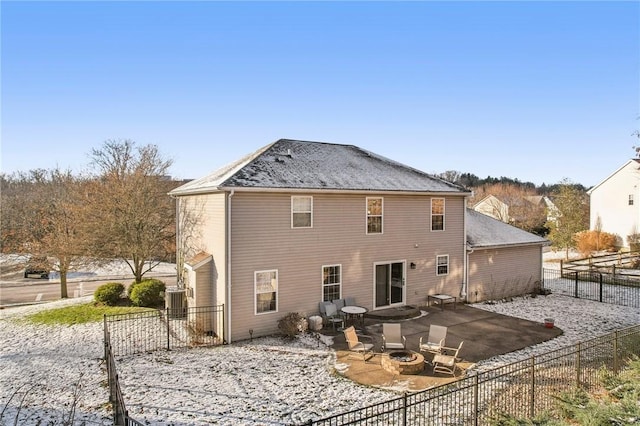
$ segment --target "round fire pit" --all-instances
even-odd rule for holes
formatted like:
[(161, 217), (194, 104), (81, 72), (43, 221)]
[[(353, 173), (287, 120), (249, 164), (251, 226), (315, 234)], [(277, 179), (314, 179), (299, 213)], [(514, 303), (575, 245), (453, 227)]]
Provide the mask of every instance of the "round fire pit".
[(381, 365), (384, 370), (394, 374), (406, 374), (404, 375), (418, 374), (422, 372), (424, 368), (424, 358), (422, 354), (407, 350), (396, 351), (384, 354), (381, 360)]

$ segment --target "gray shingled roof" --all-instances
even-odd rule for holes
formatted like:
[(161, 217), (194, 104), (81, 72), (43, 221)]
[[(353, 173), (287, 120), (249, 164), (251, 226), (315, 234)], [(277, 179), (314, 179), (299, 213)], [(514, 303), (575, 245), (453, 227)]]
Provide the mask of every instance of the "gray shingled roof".
[(549, 241), (541, 237), (500, 221), (491, 217), (475, 211), (471, 209), (467, 209), (467, 244), (474, 248), (482, 248), (487, 247), (536, 244), (545, 245), (549, 244)]
[(239, 160), (220, 169), (207, 176), (190, 182), (171, 191), (172, 196), (216, 191), (228, 189), (268, 189), (347, 190), (427, 192), (468, 194), (466, 189), (423, 172), (354, 146), (328, 143), (281, 139)]

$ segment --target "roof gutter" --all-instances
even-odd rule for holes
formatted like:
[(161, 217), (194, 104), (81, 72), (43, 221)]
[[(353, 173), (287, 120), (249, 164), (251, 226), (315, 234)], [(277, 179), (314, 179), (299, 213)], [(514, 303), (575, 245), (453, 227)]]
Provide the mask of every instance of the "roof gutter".
[(262, 188), (256, 187), (237, 187), (215, 186), (204, 188), (198, 188), (198, 189), (174, 192), (170, 195), (176, 196), (199, 195), (212, 193), (229, 192), (276, 193), (300, 193), (309, 194), (313, 193), (328, 194), (365, 194), (388, 195), (415, 195), (438, 196), (469, 196), (472, 192), (444, 191), (397, 190), (367, 189), (340, 189), (318, 188), (274, 188), (266, 187)]
[(281, 193), (293, 193), (291, 192), (306, 193), (337, 194), (369, 194), (392, 195), (418, 195), (441, 196), (469, 196), (472, 192), (448, 191), (399, 190), (379, 189), (347, 189), (315, 188), (274, 188), (266, 187), (262, 188), (254, 187), (227, 187), (221, 186), (210, 192), (221, 191), (229, 191), (234, 190), (238, 192)]
[(548, 242), (532, 242), (530, 243), (514, 243), (510, 244), (490, 245), (468, 245), (474, 250), (498, 249), (507, 248), (517, 247), (536, 246), (547, 246), (551, 244)]

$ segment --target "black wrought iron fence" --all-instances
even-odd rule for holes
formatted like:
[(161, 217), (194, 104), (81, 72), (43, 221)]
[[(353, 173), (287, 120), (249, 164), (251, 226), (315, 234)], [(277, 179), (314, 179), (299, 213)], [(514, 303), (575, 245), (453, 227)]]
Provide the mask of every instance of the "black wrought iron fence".
[[(312, 426), (373, 425), (423, 426), (432, 425), (474, 425), (487, 424), (505, 414), (520, 417), (532, 417), (545, 411), (553, 413), (555, 396), (578, 387), (589, 390), (598, 385), (598, 372), (604, 368), (615, 373), (625, 366), (631, 356), (640, 354), (640, 324), (581, 343), (484, 372), (469, 372), (468, 376), (454, 383), (403, 396), (370, 406), (305, 423)], [(114, 356), (165, 349), (223, 343), (221, 336), (216, 336), (211, 327), (203, 327), (211, 319), (222, 315), (223, 306), (207, 308), (190, 308), (172, 319), (167, 311), (104, 316), (105, 348), (111, 401), (114, 407), (114, 424), (119, 425), (141, 425), (128, 417), (115, 366)], [(196, 319), (200, 313), (204, 323), (194, 322), (189, 332), (189, 318)], [(192, 333), (198, 331), (196, 339)]]
[(317, 420), (311, 420), (305, 424), (314, 426), (373, 425), (384, 424), (401, 426), (444, 425), (473, 425), (488, 424), (506, 414), (519, 418), (530, 418), (545, 412), (553, 414), (556, 409), (555, 396), (562, 392), (568, 392), (578, 387), (588, 390), (598, 386), (598, 375), (602, 368), (617, 374), (631, 357), (640, 353), (640, 329), (639, 325), (522, 361), (506, 365), (492, 370), (471, 375), (454, 383), (411, 394), (363, 408)]
[(640, 308), (640, 282), (637, 278), (619, 274), (613, 275), (595, 271), (575, 271), (548, 269), (544, 268), (543, 273), (543, 280), (542, 287), (554, 293), (585, 299), (620, 305)]
[(115, 426), (144, 426), (143, 424), (129, 417), (121, 390), (113, 352), (111, 347), (109, 331), (105, 327), (104, 331), (105, 361), (107, 370), (109, 393), (109, 401), (111, 404), (113, 411), (113, 420)]
[(219, 345), (225, 343), (224, 332), (224, 304), (218, 306), (155, 310), (133, 313), (110, 315), (104, 315), (104, 328), (110, 332), (112, 349), (115, 356), (120, 356), (186, 347), (209, 346)]

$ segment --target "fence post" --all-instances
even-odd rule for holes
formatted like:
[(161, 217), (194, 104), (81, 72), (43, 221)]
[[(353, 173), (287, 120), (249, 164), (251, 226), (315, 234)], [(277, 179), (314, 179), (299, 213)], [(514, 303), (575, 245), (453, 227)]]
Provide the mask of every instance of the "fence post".
[(602, 302), (603, 300), (603, 275), (600, 271), (599, 274), (599, 286), (600, 284), (599, 293), (599, 301)]
[(618, 370), (619, 366), (618, 359), (618, 341), (619, 333), (616, 329), (614, 336), (613, 347), (614, 358), (613, 356), (613, 369), (614, 375), (618, 375)]
[(170, 349), (170, 333), (169, 314), (169, 309), (167, 306), (165, 309), (165, 319), (167, 327), (167, 351), (171, 350)]
[(104, 343), (103, 341), (104, 347), (104, 359), (107, 360), (107, 323), (106, 314), (103, 314), (103, 335)]
[(581, 386), (580, 376), (581, 374), (581, 344), (579, 341), (576, 346), (577, 346), (577, 350), (576, 355), (577, 356), (576, 363), (576, 388), (580, 388)]
[(535, 393), (536, 395), (535, 388), (535, 356), (532, 356), (531, 359), (531, 374), (530, 372), (531, 378), (531, 387), (530, 410), (530, 418), (533, 418), (535, 415)]
[(403, 397), (403, 420), (402, 424), (403, 426), (407, 424), (407, 392), (404, 392)]
[(479, 374), (474, 375), (474, 387), (473, 385), (474, 392), (473, 396), (474, 396), (473, 404), (474, 422), (474, 426), (478, 426), (479, 404), (479, 378), (478, 380)]
[(577, 298), (578, 298), (578, 271), (575, 271), (575, 280), (574, 293), (574, 297)]
[(226, 327), (225, 320), (226, 316), (225, 309), (225, 304), (222, 305), (222, 311), (218, 310), (218, 319), (220, 319), (220, 314), (222, 319), (221, 321), (222, 327), (222, 342), (225, 343), (228, 341), (229, 336), (226, 335)]

